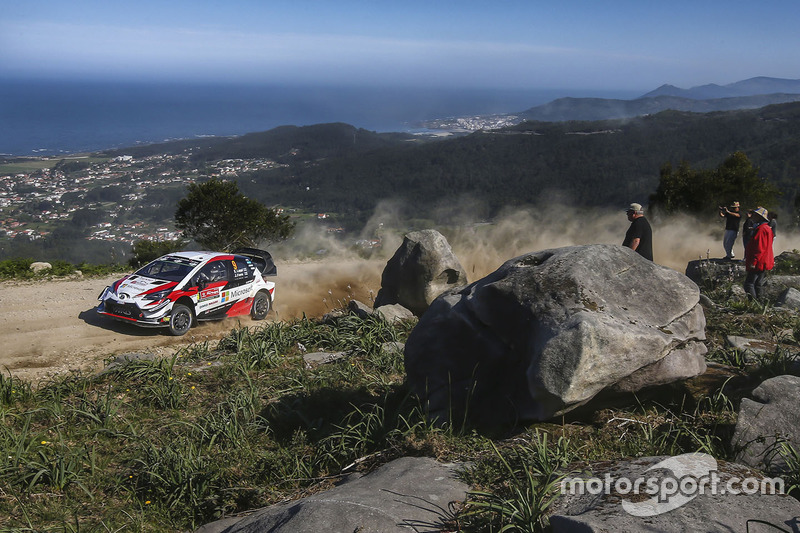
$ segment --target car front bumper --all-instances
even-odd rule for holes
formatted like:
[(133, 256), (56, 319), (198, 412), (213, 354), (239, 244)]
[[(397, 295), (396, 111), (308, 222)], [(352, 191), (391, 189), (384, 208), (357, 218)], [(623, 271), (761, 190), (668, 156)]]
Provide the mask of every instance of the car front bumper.
[(116, 298), (112, 291), (107, 287), (99, 297), (100, 303), (96, 309), (97, 313), (124, 322), (132, 323), (142, 327), (164, 327), (169, 326), (171, 305), (167, 301), (153, 310), (145, 310), (141, 308), (136, 304), (132, 302), (123, 302)]

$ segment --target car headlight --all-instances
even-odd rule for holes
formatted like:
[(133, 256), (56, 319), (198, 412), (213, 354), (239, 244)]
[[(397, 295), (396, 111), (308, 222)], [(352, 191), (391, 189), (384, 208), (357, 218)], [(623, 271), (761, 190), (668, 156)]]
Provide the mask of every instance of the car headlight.
[(144, 295), (143, 295), (142, 299), (150, 301), (159, 301), (167, 297), (170, 293), (172, 289), (167, 289)]

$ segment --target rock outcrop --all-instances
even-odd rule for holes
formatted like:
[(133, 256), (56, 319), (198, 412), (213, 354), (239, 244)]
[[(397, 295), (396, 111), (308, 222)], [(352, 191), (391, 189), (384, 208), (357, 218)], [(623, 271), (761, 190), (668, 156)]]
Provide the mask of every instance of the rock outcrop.
[[(732, 463), (719, 463), (710, 456), (702, 454), (688, 454), (674, 457), (647, 457), (624, 461), (596, 464), (586, 479), (600, 480), (600, 491), (579, 491), (580, 485), (568, 485), (552, 506), (550, 524), (552, 533), (658, 532), (663, 533), (748, 531), (752, 533), (764, 533), (782, 530), (794, 532), (800, 512), (800, 502), (791, 496), (780, 495), (762, 475), (745, 466)], [(652, 486), (664, 491), (655, 495), (646, 493), (646, 484), (641, 482), (638, 496), (632, 490), (636, 480), (658, 480)], [(739, 482), (752, 479), (759, 485), (758, 490), (751, 494), (751, 486), (732, 485), (733, 492), (727, 491), (727, 483), (738, 477)], [(703, 490), (689, 490), (693, 485), (686, 480), (696, 481), (695, 488), (705, 479)], [(670, 486), (676, 487), (680, 484), (685, 493), (671, 491)], [(611, 490), (605, 490), (606, 479)], [(757, 523), (754, 519), (772, 524)], [(745, 490), (749, 493), (733, 494)]]
[[(732, 261), (723, 259), (701, 259), (688, 262), (685, 272), (686, 276), (703, 288), (714, 288), (721, 285), (733, 283), (732, 289), (733, 295), (742, 298), (746, 297), (741, 286), (746, 274), (744, 262), (739, 260)], [(789, 308), (795, 309), (796, 300), (792, 299), (788, 304), (783, 302), (787, 295), (787, 289), (795, 289), (800, 291), (800, 274), (792, 274), (800, 271), (800, 254), (792, 252), (784, 251), (775, 258), (775, 268), (767, 276), (763, 295), (771, 301), (780, 300), (779, 305)]]
[(800, 291), (794, 288), (790, 287), (784, 290), (777, 299), (776, 305), (779, 306), (796, 311), (800, 311)]
[(433, 459), (405, 457), (394, 461), (363, 477), (353, 477), (332, 489), (290, 503), (274, 505), (256, 512), (245, 518), (231, 518), (208, 524), (198, 529), (195, 533), (307, 533), (364, 531), (362, 532), (400, 533), (412, 531), (427, 532), (441, 531), (445, 520), (452, 515), (450, 503), (466, 500), (468, 486), (457, 478), (457, 471), (460, 465), (440, 463)]
[(405, 234), (404, 241), (387, 264), (382, 274), (381, 286), (374, 303), (375, 308), (391, 304), (399, 304), (413, 312), (417, 316), (421, 316), (438, 295), (447, 290), (468, 284), (466, 273), (451, 249), (445, 237), (435, 230), (423, 230)]
[(800, 376), (785, 375), (764, 380), (752, 393), (752, 399), (746, 398), (742, 399), (734, 435), (732, 441), (738, 462), (770, 471), (780, 471), (785, 463), (780, 454), (780, 441), (785, 441), (800, 452), (800, 413), (797, 408), (800, 403)]
[(653, 263), (624, 247), (608, 245), (587, 245), (541, 251), (520, 256), (505, 263), (496, 272), (466, 287), (446, 292), (432, 304), (406, 342), (405, 359), (409, 385), (424, 401), (431, 414), (443, 421), (466, 415), (477, 424), (489, 424), (550, 419), (589, 401), (602, 390), (612, 387), (629, 391), (695, 376), (705, 371), (705, 317), (699, 303), (699, 288), (684, 275)]
[(738, 277), (743, 277), (746, 273), (744, 262), (737, 260), (733, 261), (725, 259), (697, 259), (689, 262), (685, 270), (685, 275), (699, 285), (709, 285), (713, 286), (721, 282), (728, 281), (732, 281)]

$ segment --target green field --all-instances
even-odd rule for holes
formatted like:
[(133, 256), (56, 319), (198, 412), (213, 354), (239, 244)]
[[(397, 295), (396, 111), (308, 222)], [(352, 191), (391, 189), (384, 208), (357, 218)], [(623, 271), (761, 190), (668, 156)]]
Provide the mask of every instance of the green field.
[(46, 168), (52, 168), (62, 161), (75, 160), (87, 161), (93, 163), (105, 161), (110, 158), (104, 157), (96, 157), (88, 155), (77, 155), (61, 158), (19, 158), (7, 163), (0, 163), (0, 175), (6, 175), (27, 173)]

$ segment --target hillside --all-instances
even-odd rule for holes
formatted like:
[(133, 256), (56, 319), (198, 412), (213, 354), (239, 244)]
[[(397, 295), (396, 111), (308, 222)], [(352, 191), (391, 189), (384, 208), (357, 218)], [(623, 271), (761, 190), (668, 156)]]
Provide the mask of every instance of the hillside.
[(331, 123), (308, 126), (282, 126), (268, 131), (251, 133), (234, 137), (215, 137), (200, 139), (178, 141), (105, 151), (104, 155), (112, 156), (127, 155), (138, 157), (160, 154), (175, 154), (192, 153), (192, 161), (196, 163), (224, 159), (243, 159), (266, 158), (282, 162), (298, 159), (317, 159), (344, 156), (395, 145), (417, 138), (409, 134), (399, 133), (378, 133), (341, 123)]
[[(732, 282), (725, 272), (722, 280), (703, 287), (708, 371), (698, 377), (630, 394), (597, 396), (583, 410), (542, 423), (518, 423), (514, 427), (480, 428), (467, 421), (443, 427), (432, 422), (409, 388), (403, 346), (417, 321), (390, 324), (376, 317), (333, 313), (325, 320), (279, 316), (253, 328), (249, 320), (199, 326), (191, 344), (163, 346), (164, 337), (151, 330), (139, 332), (90, 320), (91, 306), (67, 325), (97, 333), (77, 353), (58, 350), (49, 358), (33, 356), (0, 377), (0, 401), (6, 420), (0, 440), (10, 457), (0, 472), (0, 487), (13, 497), (0, 498), (0, 526), (5, 531), (190, 531), (221, 518), (251, 517), (258, 508), (298, 501), (401, 457), (424, 457), (467, 465), (462, 478), (474, 491), (463, 505), (446, 506), (427, 490), (424, 508), (445, 509), (450, 522), (466, 533), (497, 531), (510, 520), (501, 510), (525, 507), (531, 511), (516, 518), (517, 530), (542, 531), (551, 501), (558, 497), (560, 472), (596, 472), (612, 463), (701, 452), (739, 473), (755, 476), (756, 470), (738, 466), (732, 435), (748, 398), (762, 399), (753, 389), (768, 378), (797, 373), (798, 314), (768, 303), (747, 302), (741, 295), (740, 278)], [(60, 295), (45, 307), (54, 314), (95, 292), (83, 282), (64, 281), (7, 287), (29, 305), (41, 293)], [(746, 492), (736, 504), (757, 502), (735, 517), (742, 520), (769, 513), (774, 501)], [(797, 496), (800, 464), (794, 460), (783, 473), (788, 501)], [(757, 346), (774, 346), (764, 355), (731, 347), (731, 339), (745, 336)], [(669, 518), (671, 526), (707, 520), (707, 512)], [(326, 286), (313, 277), (297, 289), (324, 295)], [(323, 365), (307, 362), (305, 355), (338, 354)], [(797, 440), (780, 453), (788, 459), (797, 456)], [(757, 416), (782, 407), (777, 401), (765, 408)], [(55, 334), (41, 329), (42, 344)], [(708, 506), (720, 506), (716, 494)], [(793, 402), (796, 387), (786, 395)], [(49, 365), (46, 373), (34, 367)]]
[[(47, 178), (42, 171), (30, 176), (28, 190), (9, 183), (9, 195), (19, 201), (18, 213), (35, 222), (43, 210), (81, 208), (82, 220), (64, 211), (65, 219), (48, 223), (48, 234), (39, 240), (6, 238), (0, 251), (7, 257), (31, 257), (36, 259), (101, 262), (109, 261), (108, 244), (86, 240), (99, 221), (111, 228), (141, 234), (135, 226), (145, 222), (152, 228), (170, 228), (177, 201), (185, 194), (185, 184), (217, 176), (236, 180), (243, 193), (270, 206), (281, 206), (293, 213), (325, 213), (333, 215), (325, 224), (344, 228), (348, 239), (355, 241), (370, 216), (386, 214), (381, 202), (392, 201), (391, 212), (411, 227), (430, 224), (450, 224), (491, 219), (508, 209), (559, 202), (579, 208), (617, 207), (635, 201), (646, 203), (658, 186), (660, 168), (669, 163), (676, 165), (685, 160), (695, 169), (715, 168), (733, 152), (743, 151), (761, 174), (781, 189), (780, 205), (768, 206), (779, 210), (783, 220), (794, 220), (800, 181), (800, 103), (786, 103), (754, 110), (701, 113), (666, 111), (643, 117), (605, 121), (525, 122), (516, 126), (435, 140), (431, 137), (374, 133), (341, 123), (281, 128), (234, 138), (217, 138), (132, 148), (113, 152), (96, 161), (58, 163)], [(63, 254), (87, 249), (87, 242), (97, 251), (93, 256), (68, 257)], [(40, 198), (58, 198), (60, 203), (32, 201), (25, 191), (36, 192)], [(113, 155), (135, 156), (126, 162), (107, 158)], [(117, 249), (127, 253), (130, 238)]]
[(765, 107), (759, 110), (701, 114), (669, 111), (635, 119), (588, 122), (528, 122), (506, 129), (483, 132), (433, 143), (405, 144), (314, 162), (240, 176), (241, 189), (261, 200), (299, 206), (312, 211), (370, 212), (379, 201), (390, 199), (405, 202), (408, 216), (429, 216), (434, 208), (451, 209), (457, 199), (472, 198), (475, 216), (491, 216), (510, 206), (533, 204), (561, 197), (578, 206), (610, 206), (623, 204), (633, 197), (645, 203), (658, 184), (660, 167), (668, 162), (688, 161), (696, 168), (713, 168), (734, 151), (744, 151), (765, 177), (778, 185), (783, 192), (782, 202), (785, 208), (794, 207), (800, 164), (800, 102)]
[(776, 93), (772, 94), (705, 99), (697, 99), (670, 94), (663, 94), (631, 100), (623, 100), (588, 98), (561, 98), (547, 104), (534, 107), (517, 115), (524, 120), (550, 121), (554, 122), (576, 120), (599, 120), (627, 118), (653, 114), (667, 110), (703, 113), (744, 109), (754, 109), (773, 104), (800, 101), (800, 94)]

